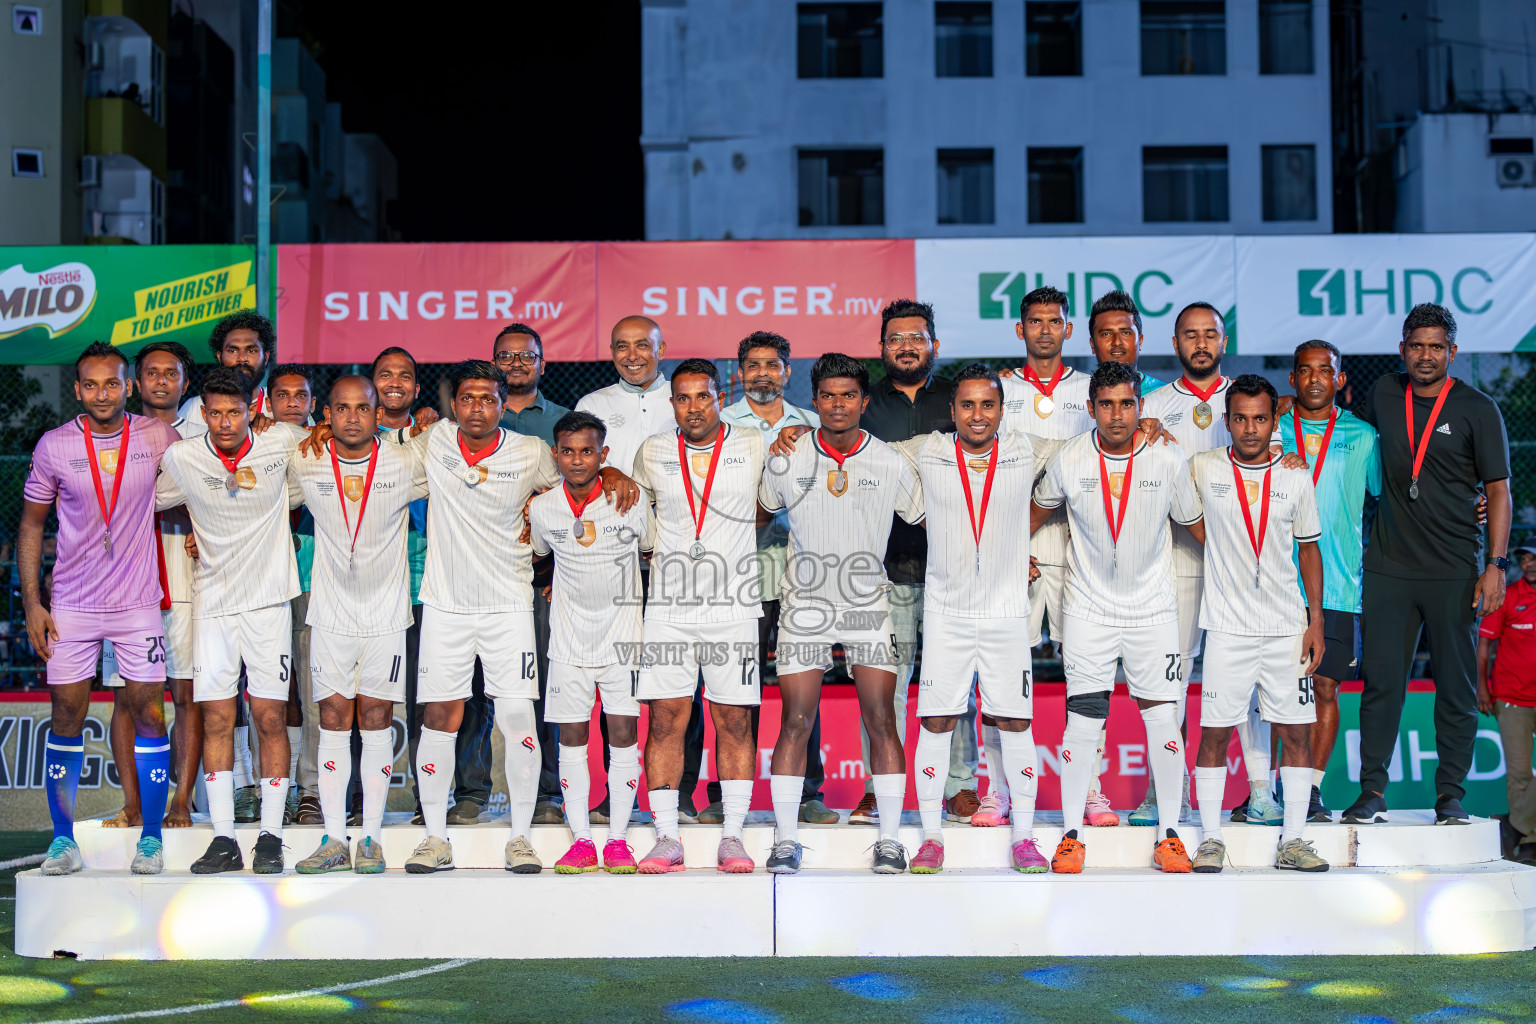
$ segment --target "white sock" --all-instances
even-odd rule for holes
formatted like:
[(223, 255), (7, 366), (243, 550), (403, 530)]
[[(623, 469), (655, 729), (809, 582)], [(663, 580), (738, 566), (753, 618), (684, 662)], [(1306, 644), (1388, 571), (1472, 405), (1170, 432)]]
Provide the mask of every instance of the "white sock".
[(211, 823), (215, 835), (234, 839), (234, 779), (232, 770), (205, 774), (204, 783)]
[(1175, 720), (1175, 711), (1171, 702), (1152, 706), (1141, 711), (1148, 740), (1148, 759), (1152, 777), (1156, 785), (1160, 836), (1177, 826), (1182, 802), (1182, 781), (1185, 769), (1183, 747)]
[(953, 731), (937, 733), (923, 727), (918, 731), (918, 738), (912, 760), (916, 795), (925, 838), (942, 842), (942, 826), (944, 814), (943, 799), (948, 772)]
[(525, 698), (495, 697), (495, 722), (503, 737), (505, 753), (505, 774), (508, 788), (511, 836), (531, 837), (531, 825), (537, 799), (538, 783), (542, 760), (536, 729), (533, 701)]
[(289, 778), (269, 778), (261, 778), (260, 823), (261, 830), (281, 838), (288, 790), (291, 782)]
[(586, 746), (568, 746), (561, 744), (558, 749), (558, 767), (564, 799), (565, 815), (573, 840), (592, 839), (588, 804), (591, 786), (589, 765)]
[(1225, 767), (1197, 767), (1194, 771), (1197, 802), (1204, 840), (1222, 840), (1223, 803), (1227, 772)]
[(1312, 786), (1320, 788), (1323, 783), (1326, 774), (1326, 770), (1320, 770), (1314, 769), (1312, 772), (1313, 779)]
[(391, 729), (361, 730), (362, 749), (359, 771), (363, 802), (362, 836), (370, 838), (377, 844), (381, 843), (382, 818), (385, 810), (393, 767), (393, 737)]
[(1100, 730), (1096, 738), (1094, 758), (1092, 765), (1091, 783), (1088, 791), (1097, 792), (1102, 792), (1101, 778), (1103, 757), (1107, 746), (1107, 718), (1100, 723)]
[[(610, 807), (610, 822), (608, 830), (608, 841), (624, 841), (636, 796), (639, 777), (641, 773), (638, 744), (625, 747), (610, 746), (610, 762), (608, 774), (608, 788)], [(676, 812), (674, 804), (674, 821)]]
[(1102, 720), (1068, 711), (1061, 750), (1061, 794), (1064, 828), (1069, 831), (1081, 828), (1087, 796), (1092, 780), (1092, 769), (1095, 763), (1095, 750), (1104, 727)]
[[(1175, 700), (1176, 718), (1176, 726), (1182, 731), (1186, 718), (1188, 691), (1186, 686), (1180, 690), (1179, 694)], [(1182, 662), (1186, 665), (1191, 663), (1192, 659), (1187, 658)]]
[(749, 779), (743, 780), (720, 780), (723, 817), (723, 837), (742, 838), (745, 819), (749, 809), (752, 795), (753, 781)]
[(879, 839), (897, 839), (906, 792), (906, 773), (873, 775), (872, 780), (879, 819), (878, 823)]
[(804, 783), (804, 776), (775, 775), (770, 775), (770, 793), (777, 826), (777, 841), (798, 841), (798, 814)]
[(1008, 783), (1000, 791), (1008, 795), (1010, 802), (1011, 842), (1032, 838), (1032, 827), (1037, 793), (1039, 766), (1033, 732), (1032, 728), (1019, 732), (1000, 732), (999, 777), (994, 778), (993, 785), (997, 785), (1005, 777)]
[[(290, 778), (296, 778), (298, 773), (298, 766), (303, 745), (302, 740), (302, 726), (291, 726), (286, 726), (286, 732), (290, 749)], [(350, 731), (348, 737), (348, 747), (350, 751)]]
[(446, 818), (455, 769), (455, 746), (457, 731), (445, 732), (422, 727), (418, 741), (417, 760), (417, 786), (423, 811), (423, 817), (427, 835), (447, 840)]
[(1010, 786), (1008, 782), (1008, 773), (1002, 749), (1000, 737), (1001, 730), (997, 726), (982, 724), (980, 728), (980, 738), (982, 743), (989, 782), (989, 792), (1002, 802), (1006, 808), (1010, 797)]
[(1268, 723), (1262, 721), (1253, 710), (1237, 727), (1241, 748), (1252, 795), (1269, 792), (1270, 776), (1270, 732)]
[(346, 795), (352, 767), (350, 732), (323, 730), (319, 731), (318, 748), (319, 771), (318, 776), (318, 791), (326, 833), (330, 838), (342, 840), (346, 839)]
[(1279, 772), (1283, 790), (1283, 821), (1281, 843), (1302, 838), (1310, 801), (1310, 787), (1306, 781), (1312, 769), (1304, 767), (1280, 767)]
[(255, 785), (251, 754), (249, 726), (235, 726), (233, 745), (234, 754), (233, 773), (233, 785), (237, 788), (245, 788)]
[(678, 808), (679, 792), (673, 789), (651, 790), (649, 794), (650, 803), (653, 814), (656, 834), (658, 838), (679, 838), (679, 812)]

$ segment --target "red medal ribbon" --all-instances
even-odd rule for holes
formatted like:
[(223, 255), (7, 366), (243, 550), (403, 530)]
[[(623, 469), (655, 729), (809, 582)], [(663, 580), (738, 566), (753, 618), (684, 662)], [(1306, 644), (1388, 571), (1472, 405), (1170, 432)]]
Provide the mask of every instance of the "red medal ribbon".
[(172, 603), (169, 593), (167, 567), (164, 553), (162, 527), (162, 516), (161, 512), (156, 512), (154, 520), (156, 534), (156, 546), (158, 577), (162, 592), (162, 597), (160, 605), (162, 611), (170, 610)]
[[(1338, 409), (1334, 406), (1330, 411), (1328, 423), (1322, 439), (1317, 461), (1312, 474), (1314, 486), (1318, 483), (1338, 416)], [(1305, 436), (1302, 429), (1302, 422), (1298, 409), (1293, 408), (1293, 431), (1298, 452), (1305, 459)], [(1411, 426), (1410, 428), (1410, 444), (1411, 442)]]
[(1112, 546), (1117, 548), (1118, 538), (1125, 515), (1131, 489), (1135, 444), (1135, 438), (1133, 433), (1131, 453), (1127, 457), (1118, 517), (1114, 512), (1109, 475), (1102, 450), (1098, 448), (1099, 442), (1095, 437), (1095, 446), (1098, 451), (1101, 485), (1106, 515), (1112, 539)]
[(1203, 390), (1190, 381), (1187, 375), (1182, 375), (1180, 381), (1188, 390), (1202, 401), (1208, 403), (1217, 390), (1225, 383), (1225, 378), (1219, 375), (1212, 386)]
[(690, 508), (690, 515), (696, 526), (695, 542), (701, 539), (703, 523), (708, 509), (708, 503), (726, 431), (726, 426), (722, 423), (717, 425), (717, 435), (712, 452), (704, 486), (699, 503), (701, 507), (696, 507), (691, 480), (691, 467), (686, 451), (685, 437), (679, 429), (678, 435), (678, 447), (681, 473)]
[(1048, 398), (1052, 397), (1053, 392), (1064, 373), (1065, 363), (1059, 362), (1048, 384), (1041, 379), (1032, 367), (1026, 367), (1024, 373), (1025, 380), (1035, 386), (1038, 391)]
[(496, 445), (492, 444), (488, 445), (478, 453), (471, 453), (468, 448), (460, 431), (457, 436), (457, 441), (460, 452), (466, 463), (471, 468), (494, 452)]
[(350, 536), (350, 551), (355, 552), (356, 541), (361, 529), (379, 457), (379, 445), (375, 438), (370, 454), (363, 492), (359, 500), (359, 520), (355, 530), (350, 523), (342, 474), (334, 440), (330, 446), (331, 464), (346, 527)]
[(584, 499), (579, 504), (571, 493), (568, 484), (563, 483), (562, 487), (569, 506), (575, 518), (579, 519), (584, 511), (602, 492), (601, 484), (595, 484), (590, 494)]
[(121, 436), (117, 452), (117, 459), (109, 506), (101, 481), (100, 472), (88, 422), (82, 417), (83, 436), (91, 475), (99, 508), (103, 519), (106, 532), (106, 542), (110, 552), (110, 533), (111, 523), (127, 466), (127, 450), (130, 432), (130, 422), (128, 416), (124, 414)]
[(1262, 485), (1260, 524), (1256, 534), (1248, 506), (1245, 481), (1229, 447), (1228, 452), (1240, 505), (1248, 535), (1257, 560), (1255, 580), (1257, 588), (1260, 584), (1261, 555), (1267, 529), (1270, 500), (1270, 486), (1273, 461), (1266, 467)]
[(967, 505), (968, 520), (971, 524), (979, 558), (979, 546), (999, 455), (1000, 441), (995, 436), (989, 456), (980, 508), (980, 515), (978, 520), (973, 504), (972, 492), (967, 472), (968, 467), (966, 458), (957, 434), (955, 445), (957, 464)]
[(1435, 402), (1416, 452), (1414, 439), (1415, 423), (1413, 404), (1414, 396), (1411, 381), (1405, 388), (1405, 411), (1408, 443), (1410, 456), (1413, 460), (1412, 467), (1411, 482), (1415, 484), (1419, 476), (1431, 434), (1455, 379), (1448, 376)]
[(840, 471), (844, 462), (852, 453), (857, 451), (862, 443), (864, 435), (861, 429), (858, 439), (852, 451), (845, 453), (840, 452), (836, 449), (825, 444), (822, 438), (820, 429), (815, 433), (815, 442), (820, 451), (835, 463)]
[(232, 458), (225, 455), (217, 446), (210, 443), (211, 448), (230, 474), (236, 473), (240, 462), (249, 451), (252, 446), (253, 438), (249, 432), (243, 443), (236, 453)]
[(260, 415), (263, 413), (266, 395), (264, 389), (257, 388), (252, 410), (252, 415)]

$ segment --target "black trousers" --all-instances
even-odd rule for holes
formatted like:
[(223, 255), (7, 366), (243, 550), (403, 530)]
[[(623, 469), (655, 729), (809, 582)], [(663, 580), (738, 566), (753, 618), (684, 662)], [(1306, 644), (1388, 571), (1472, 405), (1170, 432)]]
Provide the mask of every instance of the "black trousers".
[(1363, 635), (1362, 673), (1364, 686), (1360, 708), (1361, 791), (1384, 793), (1389, 779), (1389, 762), (1396, 747), (1409, 673), (1421, 631), (1426, 632), (1431, 656), (1431, 673), (1436, 689), (1434, 710), (1435, 746), (1438, 756), (1435, 778), (1437, 796), (1465, 797), (1464, 781), (1472, 765), (1478, 714), (1476, 703), (1476, 618), (1471, 607), (1477, 578), (1454, 580), (1407, 579), (1364, 572), (1362, 621)]

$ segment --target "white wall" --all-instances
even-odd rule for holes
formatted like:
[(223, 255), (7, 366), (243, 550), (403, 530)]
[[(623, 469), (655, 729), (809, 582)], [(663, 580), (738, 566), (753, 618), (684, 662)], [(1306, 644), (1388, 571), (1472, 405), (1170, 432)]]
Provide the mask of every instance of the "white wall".
[(1506, 232), (1536, 230), (1536, 188), (1499, 188), (1495, 175), (1495, 158), (1488, 156), (1488, 137), (1536, 137), (1536, 114), (1491, 115), (1463, 113), (1421, 115), (1400, 141), (1396, 157), (1397, 199), (1396, 227), (1399, 232)]

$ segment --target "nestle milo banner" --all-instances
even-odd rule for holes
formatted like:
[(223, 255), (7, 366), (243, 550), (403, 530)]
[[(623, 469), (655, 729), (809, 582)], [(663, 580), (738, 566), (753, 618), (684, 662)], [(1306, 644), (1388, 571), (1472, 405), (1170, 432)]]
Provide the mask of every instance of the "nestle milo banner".
[(80, 350), (93, 341), (109, 342), (131, 356), (146, 341), (175, 340), (187, 345), (194, 355), (207, 354), (206, 342), (211, 323), (239, 308), (255, 307), (254, 256), (250, 246), (146, 246), (0, 247), (0, 364), (71, 363)]

